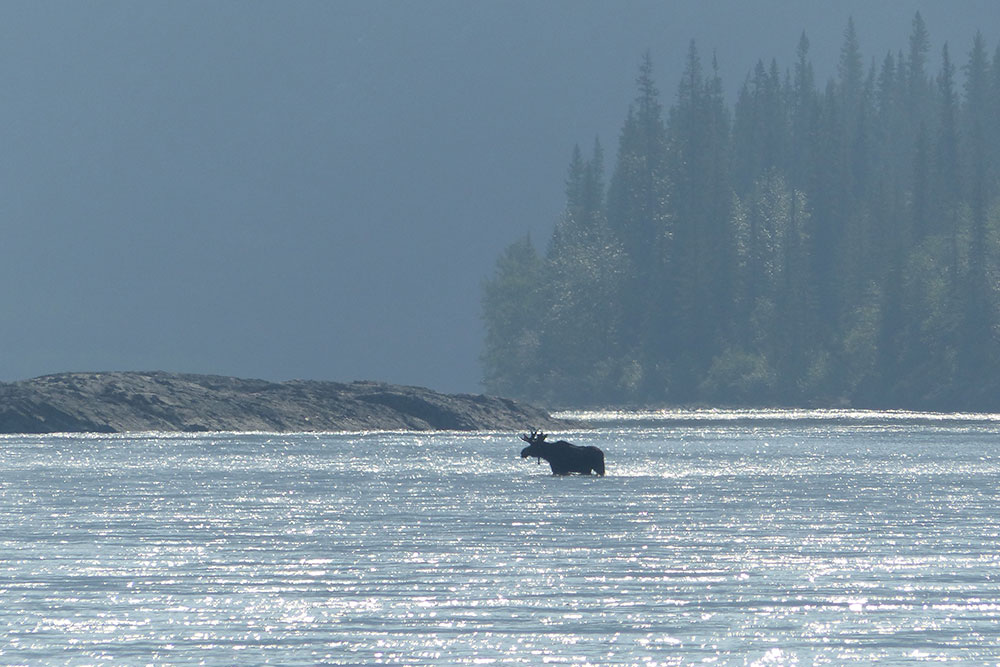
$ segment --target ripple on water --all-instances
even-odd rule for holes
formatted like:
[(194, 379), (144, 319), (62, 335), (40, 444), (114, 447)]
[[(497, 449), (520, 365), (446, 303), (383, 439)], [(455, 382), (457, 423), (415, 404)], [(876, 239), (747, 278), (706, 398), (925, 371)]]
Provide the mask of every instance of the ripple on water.
[(686, 664), (702, 660), (749, 663), (984, 661), (1000, 652), (997, 536), (1000, 469), (996, 419), (840, 415), (824, 418), (757, 416), (624, 420), (597, 430), (560, 433), (577, 443), (600, 445), (609, 456), (607, 478), (552, 477), (547, 468), (521, 459), (515, 434), (401, 433), (5, 437), (0, 456), (0, 614), (4, 631), (0, 662), (288, 662), (449, 664), (490, 662), (640, 663)]

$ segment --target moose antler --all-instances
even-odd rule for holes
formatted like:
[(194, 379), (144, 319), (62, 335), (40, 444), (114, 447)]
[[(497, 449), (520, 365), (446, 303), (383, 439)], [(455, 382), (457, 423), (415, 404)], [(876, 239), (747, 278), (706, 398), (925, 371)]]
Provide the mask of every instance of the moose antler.
[(523, 434), (519, 437), (530, 444), (536, 444), (540, 443), (545, 440), (547, 434), (537, 429), (532, 429), (531, 434)]

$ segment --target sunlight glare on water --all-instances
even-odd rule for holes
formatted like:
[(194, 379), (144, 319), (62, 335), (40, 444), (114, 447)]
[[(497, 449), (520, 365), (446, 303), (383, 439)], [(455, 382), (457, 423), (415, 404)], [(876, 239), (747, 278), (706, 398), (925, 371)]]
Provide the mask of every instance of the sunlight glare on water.
[(695, 662), (783, 664), (955, 661), (984, 664), (1000, 660), (1000, 518), (1000, 424), (991, 416), (742, 413), (725, 417), (687, 414), (593, 417), (600, 427), (556, 435), (606, 450), (608, 476), (553, 478), (546, 465), (518, 458), (522, 444), (514, 433), (245, 434), (0, 437), (0, 663), (92, 662), (412, 664), (687, 664)]

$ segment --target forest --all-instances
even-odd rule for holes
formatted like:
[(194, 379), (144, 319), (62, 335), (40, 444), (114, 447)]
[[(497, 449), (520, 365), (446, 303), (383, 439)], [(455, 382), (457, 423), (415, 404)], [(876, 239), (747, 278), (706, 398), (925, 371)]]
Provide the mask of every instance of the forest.
[(954, 59), (947, 44), (933, 52), (929, 29), (917, 13), (905, 48), (865, 62), (852, 20), (845, 29), (836, 72), (823, 86), (815, 80), (806, 34), (802, 34), (791, 66), (757, 61), (730, 105), (714, 61), (705, 62), (692, 41), (672, 105), (661, 101), (649, 53), (643, 57), (610, 170), (600, 143), (573, 151), (568, 168), (565, 208), (544, 248), (525, 236), (503, 250), (482, 291), (484, 385), (488, 392), (561, 406), (699, 404), (724, 405), (850, 406), (879, 408), (1000, 410), (1000, 46), (991, 53), (980, 33)]

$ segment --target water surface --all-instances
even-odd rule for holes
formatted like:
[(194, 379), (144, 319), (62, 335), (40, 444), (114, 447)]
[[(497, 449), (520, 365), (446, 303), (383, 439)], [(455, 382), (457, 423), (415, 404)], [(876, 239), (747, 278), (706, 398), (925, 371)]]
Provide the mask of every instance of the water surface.
[(605, 449), (609, 476), (552, 478), (546, 466), (517, 458), (522, 443), (510, 433), (245, 434), (4, 437), (0, 442), (0, 663), (138, 663), (415, 664), (493, 663), (786, 664), (952, 661), (980, 664), (1000, 662), (1000, 421), (990, 416), (850, 413), (713, 413), (588, 415), (603, 421), (597, 430), (557, 434)]

